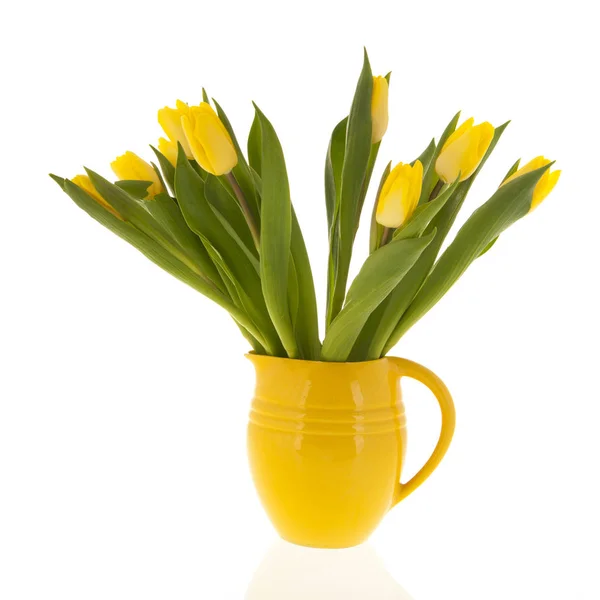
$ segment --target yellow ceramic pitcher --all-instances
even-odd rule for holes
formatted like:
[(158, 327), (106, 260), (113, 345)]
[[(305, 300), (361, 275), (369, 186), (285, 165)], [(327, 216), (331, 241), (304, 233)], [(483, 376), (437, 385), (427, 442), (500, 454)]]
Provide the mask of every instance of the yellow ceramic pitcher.
[[(248, 431), (248, 451), (253, 478), (261, 500), (272, 522), (283, 539), (296, 544), (322, 548), (340, 548), (353, 546), (365, 541), (388, 511), (425, 481), (437, 466), (447, 450), (454, 432), (455, 414), (452, 399), (445, 385), (434, 373), (412, 361), (391, 357), (365, 362), (336, 363), (295, 360), (250, 354), (249, 358), (255, 366), (257, 378)], [(406, 446), (406, 422), (399, 383), (402, 376), (414, 378), (429, 387), (438, 400), (442, 414), (441, 434), (433, 454), (419, 472), (407, 484), (400, 481)]]

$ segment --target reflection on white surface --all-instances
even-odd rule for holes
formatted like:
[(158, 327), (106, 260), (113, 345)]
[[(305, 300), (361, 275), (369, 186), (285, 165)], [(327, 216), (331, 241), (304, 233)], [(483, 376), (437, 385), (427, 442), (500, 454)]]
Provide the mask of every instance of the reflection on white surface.
[(342, 550), (323, 550), (300, 547), (279, 540), (269, 551), (255, 574), (247, 592), (245, 600), (412, 600), (411, 596), (393, 579), (386, 569), (381, 560), (369, 544)]

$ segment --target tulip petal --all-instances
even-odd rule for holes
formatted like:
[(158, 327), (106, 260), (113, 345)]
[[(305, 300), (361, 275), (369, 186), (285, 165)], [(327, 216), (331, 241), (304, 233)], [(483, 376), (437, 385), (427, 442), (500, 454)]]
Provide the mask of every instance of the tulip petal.
[(183, 129), (189, 143), (193, 156), (203, 169), (212, 174), (218, 176), (228, 173), (235, 167), (238, 161), (237, 153), (227, 130), (210, 105), (204, 102), (197, 107), (190, 108), (189, 115), (182, 118)]
[[(549, 194), (556, 184), (560, 176), (561, 170), (554, 171), (546, 171), (538, 182), (534, 190), (531, 203), (530, 212), (536, 208)], [(521, 176), (548, 165), (551, 161), (543, 156), (537, 156), (522, 167), (502, 182), (501, 187)]]
[(484, 122), (477, 126), (480, 132), (478, 150), (479, 157), (483, 157), (490, 145), (493, 139), (495, 130), (494, 126), (488, 122)]
[(175, 166), (177, 161), (177, 154), (178, 150), (177, 146), (177, 142), (160, 137), (158, 141), (158, 150), (165, 156), (172, 166)]
[(380, 141), (387, 130), (389, 118), (388, 111), (388, 103), (389, 87), (387, 79), (381, 76), (377, 76), (373, 78), (373, 85), (371, 106), (372, 126), (372, 136), (371, 143), (374, 144)]
[(470, 141), (469, 146), (469, 150), (461, 167), (461, 181), (465, 180), (471, 176), (477, 168), (480, 162), (487, 150), (494, 136), (494, 128), (489, 122), (484, 122), (472, 128), (469, 134)]
[(237, 163), (237, 155), (229, 134), (220, 120), (208, 104), (202, 103), (198, 110), (194, 111), (195, 123), (195, 134), (201, 141), (206, 157), (212, 168), (211, 171), (214, 175), (222, 175), (229, 172)]
[[(561, 174), (561, 170), (557, 170), (550, 172), (546, 172), (534, 190), (530, 211), (534, 210), (550, 193), (552, 191), (559, 179)], [(544, 184), (541, 187), (540, 184)]]
[(119, 179), (124, 180), (149, 181), (153, 183), (148, 189), (148, 198), (150, 199), (164, 191), (162, 184), (154, 168), (148, 163), (132, 152), (129, 151), (124, 154), (116, 158), (111, 164), (112, 170)]
[(494, 128), (490, 123), (485, 122), (473, 127), (473, 117), (466, 121), (448, 138), (436, 162), (436, 172), (445, 184), (455, 180), (460, 175), (460, 182), (468, 179), (476, 170), (488, 149), (494, 137)]
[[(437, 173), (444, 183), (449, 183), (455, 180), (459, 174), (463, 172), (464, 160), (470, 151), (471, 141), (471, 135), (465, 134), (447, 142), (437, 159), (435, 167)], [(462, 174), (461, 180), (467, 179)]]
[(399, 175), (403, 166), (403, 163), (398, 163), (391, 171), (386, 179), (382, 188), (380, 196), (385, 197), (390, 191), (394, 182)]
[(416, 161), (414, 165), (400, 163), (393, 169), (383, 185), (376, 211), (376, 222), (388, 228), (398, 228), (411, 216), (417, 206), (421, 191), (423, 172), (421, 161)]
[(158, 111), (158, 120), (160, 125), (170, 140), (175, 143), (179, 142), (182, 146), (188, 158), (192, 158), (192, 153), (183, 129), (182, 120), (183, 116), (189, 114), (189, 106), (180, 100), (177, 100), (176, 109), (165, 107)]
[(193, 158), (204, 170), (212, 173), (212, 166), (201, 142), (196, 134), (194, 113), (191, 111), (189, 116), (185, 114), (181, 119), (182, 127)]
[(448, 138), (445, 143), (442, 149), (443, 150), (459, 138), (463, 136), (466, 132), (472, 128), (474, 123), (474, 118), (472, 117), (463, 122)]
[(533, 159), (519, 169), (512, 175), (503, 182), (503, 185), (511, 181), (520, 176), (537, 169), (550, 163), (551, 161), (543, 156), (538, 156)]

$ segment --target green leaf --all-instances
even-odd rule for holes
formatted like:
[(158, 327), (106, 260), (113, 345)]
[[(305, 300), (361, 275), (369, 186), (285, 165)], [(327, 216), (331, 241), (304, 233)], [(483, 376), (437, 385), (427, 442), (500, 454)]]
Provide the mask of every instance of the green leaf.
[(346, 304), (333, 322), (325, 338), (321, 354), (322, 360), (340, 362), (346, 361), (360, 332), (370, 315), (397, 285), (435, 236), (433, 231), (428, 237), (417, 239), (395, 240), (379, 249), (369, 256), (349, 289)]
[(341, 191), (342, 170), (344, 161), (346, 136), (348, 117), (346, 117), (334, 128), (328, 149), (326, 158), (325, 177), (326, 206), (327, 216), (328, 231), (331, 231), (333, 216), (339, 203)]
[(502, 183), (503, 183), (519, 169), (520, 161), (522, 159), (518, 159), (511, 167), (506, 174), (502, 181)]
[(335, 280), (338, 269), (339, 239), (339, 222), (338, 217), (340, 208), (342, 181), (342, 173), (345, 155), (347, 130), (348, 116), (337, 124), (332, 134), (327, 154), (325, 170), (325, 190), (329, 245), (327, 291), (328, 303), (332, 297), (335, 286)]
[(95, 172), (85, 168), (86, 171), (92, 183), (98, 192), (119, 214), (123, 216), (125, 220), (130, 221), (140, 228), (135, 221), (139, 221), (143, 223), (149, 228), (156, 227), (156, 223), (139, 201), (124, 190), (105, 179)]
[(371, 343), (374, 334), (389, 302), (390, 299), (389, 294), (369, 316), (354, 344), (351, 352), (347, 360), (351, 362), (360, 362), (366, 360), (367, 351)]
[(103, 225), (151, 257), (154, 262), (159, 262), (162, 267), (188, 283), (190, 278), (196, 281), (197, 275), (176, 257), (175, 257), (166, 249), (131, 223), (119, 219), (109, 212), (92, 197), (76, 185), (67, 180), (64, 185), (64, 190), (74, 201), (78, 206)]
[(250, 259), (223, 226), (205, 196), (205, 184), (188, 160), (180, 145), (175, 176), (176, 193), (182, 213), (190, 229), (203, 240), (207, 240), (222, 258), (239, 288), (244, 290), (246, 297), (250, 299), (251, 305), (246, 307), (246, 311), (261, 333), (261, 342), (269, 354), (282, 357), (284, 351), (268, 314), (262, 292), (260, 279)]
[(255, 266), (258, 273), (258, 252), (255, 245), (247, 222), (237, 200), (225, 186), (220, 178), (207, 174), (205, 182), (205, 197), (213, 209), (223, 226), (240, 246), (244, 252)]
[(79, 207), (100, 223), (117, 235), (132, 245), (161, 268), (215, 302), (230, 313), (237, 323), (247, 331), (261, 344), (261, 334), (243, 312), (231, 303), (230, 299), (192, 271), (183, 263), (171, 254), (163, 247), (130, 223), (120, 220), (106, 210), (95, 199), (82, 189), (68, 180), (52, 176), (63, 189)]
[(425, 164), (423, 164), (424, 170), (424, 176), (421, 195), (420, 197), (419, 204), (427, 202), (433, 190), (439, 179), (435, 171), (435, 164), (442, 149), (447, 140), (456, 129), (461, 112), (459, 111), (451, 120), (443, 132), (437, 145), (429, 161), (427, 168), (425, 168)]
[[(216, 266), (226, 286), (228, 291), (234, 302), (238, 306), (248, 314), (250, 319), (257, 314), (256, 310), (252, 301), (239, 281), (219, 252), (206, 237), (202, 236), (202, 240), (206, 247), (208, 254)], [(253, 323), (256, 327), (254, 320)]]
[(431, 165), (434, 154), (435, 154), (436, 148), (435, 138), (433, 138), (427, 147), (417, 159), (410, 164), (414, 166), (415, 162), (419, 160), (423, 166), (423, 171), (425, 174)]
[(483, 256), (485, 254), (495, 245), (499, 238), (499, 236), (498, 236), (492, 240), (484, 249), (478, 256), (478, 258)]
[(473, 183), (497, 144), (508, 122), (496, 128), (494, 136), (489, 148), (476, 171), (471, 177), (458, 185), (454, 192), (428, 226), (425, 233), (437, 229), (436, 238), (423, 253), (415, 265), (398, 286), (390, 295), (388, 305), (377, 330), (371, 340), (371, 344), (365, 359), (373, 359), (378, 358), (389, 351), (397, 342), (400, 338), (396, 329), (402, 316), (408, 307), (429, 273), (465, 199)]
[(208, 172), (203, 169), (194, 159), (189, 159), (190, 164), (194, 170), (200, 177), (203, 181), (205, 181), (208, 174)]
[(243, 326), (236, 322), (240, 331), (244, 337), (250, 344), (252, 348), (254, 353), (261, 355), (265, 355), (268, 354), (266, 350), (260, 342)]
[[(387, 310), (395, 290), (369, 317), (354, 345), (350, 358), (356, 361), (369, 359), (372, 344), (378, 346), (378, 336), (381, 331), (390, 333), (398, 322), (397, 314), (392, 310)], [(458, 180), (435, 199), (417, 208), (409, 221), (395, 231), (392, 239), (403, 239), (421, 236), (433, 219), (439, 212), (450, 198), (458, 184)]]
[(458, 232), (455, 238), (440, 258), (399, 323), (399, 331), (401, 336), (439, 301), (466, 270), (473, 261), (481, 255), (502, 232), (529, 212), (535, 187), (542, 176), (551, 165), (547, 165), (539, 169), (523, 175), (500, 187), (492, 197), (475, 211)]
[(209, 97), (205, 88), (203, 86), (202, 90), (202, 94), (203, 102), (210, 104), (210, 102)]
[(262, 154), (262, 190), (260, 252), (260, 273), (264, 298), (271, 319), (290, 358), (296, 358), (299, 353), (290, 316), (287, 290), (292, 228), (291, 204), (288, 179), (282, 147), (272, 125), (255, 104), (256, 113), (261, 124)]
[(150, 163), (160, 182), (161, 188), (166, 191), (166, 186), (165, 181), (159, 168), (155, 163), (151, 161)]
[(185, 253), (179, 246), (165, 227), (154, 218), (142, 203), (114, 184), (105, 179), (96, 173), (86, 168), (87, 173), (92, 183), (100, 195), (127, 221), (131, 222), (134, 226), (157, 242), (198, 275), (204, 276), (199, 268)]
[(375, 200), (373, 207), (371, 218), (370, 238), (369, 253), (371, 254), (377, 250), (381, 243), (384, 227), (377, 222), (376, 217), (377, 209), (381, 193), (386, 180), (389, 175), (391, 170), (392, 162), (390, 161), (387, 165), (381, 177)]
[[(376, 220), (376, 215), (377, 207), (383, 186), (391, 170), (392, 162), (390, 160), (381, 178), (373, 208), (371, 219), (370, 240), (369, 252), (372, 253), (380, 246), (383, 233), (384, 227), (378, 224)], [(424, 172), (426, 171), (430, 163), (436, 147), (434, 138), (419, 157), (410, 163), (412, 167), (418, 159), (423, 166)], [(418, 208), (413, 216), (420, 214)]]
[[(391, 170), (392, 162), (390, 161), (385, 170), (380, 181), (372, 211), (371, 220), (369, 252), (372, 253), (380, 246), (383, 233), (384, 227), (377, 223), (376, 218), (377, 207), (383, 186)], [(410, 163), (412, 167), (418, 159), (422, 163), (424, 172), (427, 170), (436, 147), (434, 138), (419, 157)]]
[[(354, 345), (351, 355), (351, 359), (356, 361), (367, 360), (371, 357), (369, 353), (373, 345), (378, 345), (378, 337), (383, 332), (391, 332), (398, 321), (398, 316), (393, 309), (388, 310), (388, 305), (392, 302), (392, 297), (395, 293), (395, 289), (378, 307), (369, 317)], [(435, 199), (417, 208), (409, 221), (395, 231), (392, 239), (397, 240), (421, 236), (431, 222), (450, 198), (458, 184), (457, 180)]]
[(300, 357), (307, 360), (318, 360), (321, 348), (318, 327), (318, 315), (314, 281), (307, 251), (303, 236), (293, 206), (291, 207), (292, 216), (291, 251), (296, 274), (299, 299), (296, 321), (295, 332)]
[(255, 114), (250, 130), (247, 143), (248, 157), (250, 166), (259, 177), (261, 176), (262, 168), (262, 145), (260, 121)]
[(409, 220), (396, 230), (393, 235), (393, 239), (404, 239), (421, 236), (435, 216), (437, 215), (454, 193), (459, 184), (458, 178), (455, 182), (450, 185), (438, 196), (433, 200), (417, 208)]
[(295, 336), (297, 336), (297, 323), (299, 304), (299, 290), (297, 274), (293, 256), (290, 256), (290, 263), (288, 273), (288, 300), (290, 317)]
[(145, 198), (148, 194), (148, 188), (152, 185), (152, 181), (125, 180), (121, 180), (116, 182), (115, 181), (115, 185), (127, 192), (131, 196), (137, 199), (141, 199)]
[(381, 141), (372, 145), (367, 166), (367, 168), (357, 209), (355, 228), (355, 236), (359, 227), (361, 215), (374, 167), (378, 154)]
[(199, 238), (189, 228), (175, 200), (166, 194), (162, 193), (145, 202), (145, 206), (150, 213), (163, 227), (186, 254), (198, 267), (201, 273), (212, 282), (220, 291), (225, 292), (220, 275)]
[(159, 163), (162, 174), (171, 193), (174, 195), (175, 191), (174, 179), (175, 173), (175, 168), (165, 156), (158, 149), (151, 145), (150, 146), (155, 154)]
[(338, 228), (337, 237), (334, 242), (337, 247), (331, 249), (329, 267), (331, 272), (329, 279), (334, 282), (328, 291), (327, 317), (326, 322), (330, 324), (340, 311), (344, 302), (356, 228), (356, 221), (366, 174), (371, 153), (371, 104), (373, 80), (368, 57), (365, 50), (363, 68), (359, 79), (348, 119), (346, 139), (346, 149), (342, 173), (340, 201), (332, 221), (332, 228)]
[(61, 177), (51, 173), (49, 175), (59, 186), (64, 191), (65, 184), (67, 180), (67, 179)]

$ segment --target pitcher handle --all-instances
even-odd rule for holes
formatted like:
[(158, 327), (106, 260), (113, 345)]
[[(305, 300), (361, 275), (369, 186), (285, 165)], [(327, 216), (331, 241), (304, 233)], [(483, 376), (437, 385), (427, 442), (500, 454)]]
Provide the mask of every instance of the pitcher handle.
[(422, 468), (406, 483), (398, 482), (392, 505), (393, 507), (409, 495), (429, 477), (437, 467), (447, 451), (451, 442), (455, 427), (455, 407), (451, 396), (447, 388), (440, 378), (431, 371), (418, 363), (404, 359), (393, 357), (386, 357), (394, 365), (398, 378), (405, 376), (415, 379), (428, 387), (435, 396), (440, 406), (442, 419), (440, 435), (436, 446), (431, 456)]

